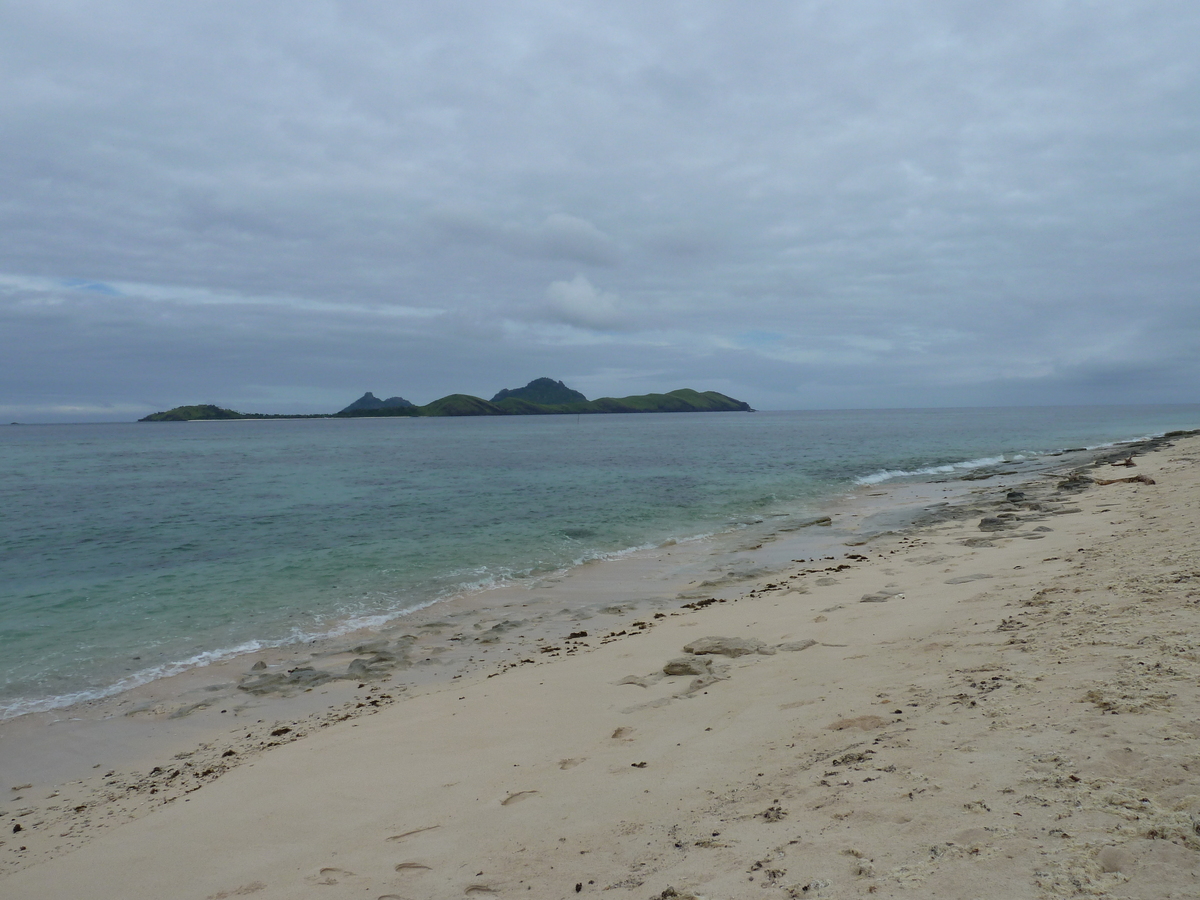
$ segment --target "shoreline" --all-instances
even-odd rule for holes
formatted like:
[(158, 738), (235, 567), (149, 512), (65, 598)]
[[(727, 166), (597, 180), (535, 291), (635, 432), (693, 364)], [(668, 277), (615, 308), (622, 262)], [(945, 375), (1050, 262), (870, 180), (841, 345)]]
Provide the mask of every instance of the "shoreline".
[[(364, 673), (364, 681), (328, 681), (306, 692), (245, 705), (234, 714), (216, 709), (238, 695), (235, 681), (247, 662), (197, 670), (206, 674), (184, 690), (122, 700), (139, 708), (51, 724), (23, 717), (0, 724), (0, 734), (28, 748), (37, 747), (36, 730), (51, 737), (37, 760), (48, 771), (69, 769), (77, 776), (99, 764), (101, 773), (67, 779), (36, 780), (2, 802), (0, 820), (31, 824), (0, 845), (6, 872), (58, 857), (121, 821), (135, 821), (204, 787), (201, 797), (248, 767), (231, 762), (270, 763), (286, 744), (305, 745), (307, 735), (342, 733), (378, 714), (393, 717), (411, 703), (444, 702), (448, 689), (475, 690), (514, 681), (529, 682), (530, 674), (624, 647), (649, 642), (679, 616), (685, 627), (707, 620), (754, 615), (759, 605), (784, 596), (799, 604), (846, 581), (870, 577), (878, 583), (891, 555), (909, 552), (932, 529), (964, 529), (970, 518), (998, 502), (986, 495), (1015, 488), (1020, 483), (998, 485), (994, 476), (987, 483), (933, 482), (866, 486), (837, 510), (839, 533), (829, 535), (826, 547), (842, 544), (836, 558), (788, 560), (793, 574), (782, 580), (780, 561), (813, 532), (789, 532), (755, 545), (758, 534), (740, 534), (723, 549), (721, 577), (699, 581), (697, 559), (713, 562), (712, 552), (667, 567), (664, 558), (696, 548), (663, 548), (618, 560), (583, 566), (564, 577), (489, 592), (486, 599), (431, 608), (374, 637), (396, 640), (395, 631), (415, 632), (409, 667)], [(916, 522), (879, 531), (856, 545), (845, 541), (847, 531), (887, 524), (902, 493)], [(330, 666), (339, 667), (372, 652), (364, 641), (335, 652), (319, 651)], [(1056, 520), (1073, 509), (1060, 503), (1061, 510), (1016, 507), (1013, 516), (1035, 521)], [(1122, 445), (1119, 452), (1152, 453), (1175, 440), (1196, 441), (1192, 434)], [(86, 761), (78, 755), (105, 745), (125, 756), (115, 765)], [(1053, 531), (1000, 532), (996, 541), (1049, 540)], [(963, 537), (966, 557), (992, 545), (989, 533)], [(51, 744), (75, 745), (74, 758), (54, 760)], [(280, 660), (264, 660), (270, 674), (297, 660), (282, 652)], [(904, 593), (878, 584), (882, 596), (870, 603), (886, 603)], [(496, 642), (467, 641), (508, 622), (515, 625), (495, 631)], [(1045, 491), (1047, 479), (1026, 480), (1028, 495)], [(670, 707), (680, 698), (666, 694), (646, 702)], [(1098, 466), (1118, 452), (1116, 448), (1094, 455)], [(89, 728), (103, 740), (90, 746), (82, 736)], [(197, 697), (213, 700), (178, 716)], [(180, 775), (162, 754), (174, 748)], [(845, 604), (824, 609), (815, 622), (845, 608)], [(653, 696), (660, 682), (651, 680), (642, 690)], [(885, 495), (886, 501), (866, 502), (872, 493)], [(596, 597), (604, 597), (605, 608), (593, 608)], [(959, 584), (969, 585), (975, 574), (967, 573)], [(957, 502), (933, 498), (955, 493)], [(553, 599), (537, 599), (538, 591), (547, 591)], [(585, 638), (567, 637), (584, 630)]]
[[(875, 473), (856, 480), (816, 501), (783, 506), (746, 517), (740, 527), (665, 541), (655, 546), (631, 547), (580, 560), (566, 568), (435, 598), (403, 611), (362, 614), (302, 640), (247, 640), (257, 647), (206, 650), (196, 656), (207, 661), (175, 660), (100, 689), (82, 691), (70, 702), (57, 702), (55, 697), (29, 703), (29, 711), (0, 717), (0, 734), (8, 723), (33, 718), (52, 721), (86, 710), (127, 707), (127, 697), (169, 697), (163, 686), (206, 680), (205, 672), (226, 672), (252, 659), (268, 659), (272, 668), (300, 656), (332, 655), (411, 625), (423, 629), (439, 611), (466, 608), (479, 612), (511, 605), (510, 595), (531, 595), (536, 590), (574, 580), (575, 576), (595, 565), (631, 564), (669, 569), (663, 559), (673, 553), (690, 554), (692, 568), (724, 555), (757, 551), (786, 539), (758, 555), (742, 580), (786, 566), (797, 553), (844, 552), (844, 546), (853, 547), (860, 528), (868, 527), (870, 535), (908, 527), (920, 518), (919, 504), (949, 502), (931, 495), (941, 485), (1026, 475), (1061, 466), (1064, 457), (1072, 465), (1111, 453), (1116, 446), (1141, 446), (1158, 437), (1115, 442), (1094, 448), (1066, 450), (1011, 461), (998, 457), (944, 464), (908, 472)], [(839, 527), (822, 534), (827, 514), (839, 516)], [(655, 602), (673, 599), (660, 590)], [(787, 541), (793, 532), (798, 540)]]
[[(5, 714), (0, 717), (0, 724), (32, 715), (56, 716), (108, 702), (162, 681), (170, 682), (200, 670), (237, 664), (238, 660), (256, 656), (293, 655), (312, 645), (331, 646), (354, 637), (397, 627), (429, 608), (439, 609), (508, 590), (566, 577), (588, 566), (648, 555), (659, 557), (668, 547), (709, 545), (732, 542), (753, 544), (753, 534), (760, 531), (767, 543), (778, 538), (767, 519), (786, 518), (803, 526), (825, 514), (813, 515), (814, 509), (831, 510), (862, 505), (868, 496), (891, 497), (912, 486), (1020, 475), (1061, 465), (1063, 458), (1077, 462), (1112, 452), (1112, 448), (1141, 446), (1161, 439), (1161, 435), (1102, 444), (1096, 447), (1061, 450), (1011, 460), (1001, 457), (971, 459), (908, 471), (877, 472), (863, 476), (814, 500), (782, 505), (785, 509), (745, 515), (740, 527), (670, 539), (658, 544), (595, 553), (564, 568), (538, 575), (506, 579), (497, 584), (464, 589), (431, 599), (405, 610), (356, 615), (301, 639), (248, 637), (241, 645), (204, 650), (189, 658), (164, 662), (151, 669), (135, 672), (112, 684), (54, 697), (10, 701)], [(902, 509), (899, 518), (893, 517), (893, 527), (906, 527)], [(891, 499), (892, 505), (911, 505), (918, 500)], [(777, 559), (772, 561), (779, 566), (791, 560)], [(19, 713), (11, 711), (18, 703), (24, 707)]]

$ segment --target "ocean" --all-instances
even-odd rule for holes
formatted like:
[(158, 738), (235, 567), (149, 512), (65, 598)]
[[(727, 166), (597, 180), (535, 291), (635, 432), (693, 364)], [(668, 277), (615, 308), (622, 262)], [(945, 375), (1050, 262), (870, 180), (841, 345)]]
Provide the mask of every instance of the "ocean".
[(899, 479), (955, 478), (990, 467), (1028, 463), (1069, 448), (1089, 448), (1200, 426), (1200, 405), (1182, 406), (1015, 408), (507, 417), (249, 421), (11, 426), (0, 428), (0, 719), (99, 697), (231, 655), (325, 637), (385, 621), (448, 598), (663, 544), (732, 532), (774, 513), (817, 515), (828, 502), (861, 486)]

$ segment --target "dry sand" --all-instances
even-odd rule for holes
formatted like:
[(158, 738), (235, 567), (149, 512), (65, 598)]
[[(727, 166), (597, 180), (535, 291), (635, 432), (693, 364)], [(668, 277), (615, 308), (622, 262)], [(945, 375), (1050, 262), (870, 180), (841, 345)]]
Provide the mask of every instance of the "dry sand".
[[(47, 742), (32, 784), (3, 785), (0, 896), (7, 898), (369, 898), (554, 897), (594, 894), (610, 898), (941, 897), (1200, 897), (1200, 438), (1186, 437), (1137, 459), (1137, 469), (1095, 468), (1094, 478), (1148, 475), (1157, 482), (1066, 487), (1046, 477), (1009, 505), (1002, 490), (974, 496), (970, 513), (842, 549), (837, 559), (791, 565), (755, 582), (729, 580), (680, 596), (693, 574), (683, 565), (642, 603), (542, 617), (519, 626), (524, 642), (466, 645), (450, 620), (417, 634), (419, 662), (457, 655), (456, 675), (400, 683), (396, 673), (328, 683), (268, 707), (201, 706), (193, 718), (143, 698), (145, 720), (198, 723), (160, 736), (144, 757), (183, 747), (154, 768), (118, 767), (81, 777), (88, 751), (57, 756)], [(686, 653), (716, 635), (729, 655)], [(982, 516), (1000, 518), (1001, 531), (980, 530)], [(8, 747), (38, 748), (33, 732)]]

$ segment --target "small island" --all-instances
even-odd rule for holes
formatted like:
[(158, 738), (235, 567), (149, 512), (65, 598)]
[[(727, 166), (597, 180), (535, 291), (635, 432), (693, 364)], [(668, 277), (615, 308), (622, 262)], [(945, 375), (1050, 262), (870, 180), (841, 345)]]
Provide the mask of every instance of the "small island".
[(668, 392), (589, 400), (583, 394), (549, 378), (538, 378), (521, 388), (501, 390), (489, 400), (465, 394), (451, 394), (420, 407), (397, 395), (381, 401), (370, 391), (335, 414), (293, 415), (242, 413), (212, 404), (182, 406), (149, 415), (138, 421), (144, 422), (228, 420), (233, 419), (488, 416), (634, 413), (754, 411), (750, 405), (715, 391), (700, 392), (686, 388)]
[(221, 408), (212, 404), (201, 404), (176, 407), (170, 410), (149, 415), (139, 420), (143, 422), (152, 421), (182, 421), (236, 419), (246, 418), (246, 415), (232, 410)]

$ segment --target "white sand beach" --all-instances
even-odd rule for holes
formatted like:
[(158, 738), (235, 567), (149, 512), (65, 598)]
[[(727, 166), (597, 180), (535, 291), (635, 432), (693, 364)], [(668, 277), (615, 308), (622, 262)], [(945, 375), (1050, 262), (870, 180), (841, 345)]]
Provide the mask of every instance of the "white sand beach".
[(494, 644), (454, 640), (456, 625), (437, 610), (404, 625), (425, 635), (404, 652), (419, 660), (453, 660), (454, 676), (418, 678), (367, 665), (362, 682), (334, 681), (239, 715), (199, 702), (193, 717), (146, 692), (140, 710), (110, 723), (127, 735), (121, 757), (92, 761), (85, 721), (7, 723), (5, 773), (32, 772), (23, 782), (0, 785), (0, 895), (9, 900), (68, 897), (293, 900), (297, 898), (659, 898), (1048, 897), (1181, 898), (1200, 894), (1200, 439), (1190, 435), (1136, 457), (1136, 468), (1096, 466), (1086, 474), (1097, 480), (1145, 476), (1155, 483), (1039, 480), (1026, 486), (989, 483), (959, 502), (962, 513), (780, 569), (777, 546), (744, 551), (770, 561), (768, 576), (689, 589), (690, 573), (647, 587), (639, 560), (593, 566), (582, 584), (601, 597), (611, 580), (610, 607), (585, 619), (550, 615), (505, 629), (503, 608), (454, 610), (501, 636)]

